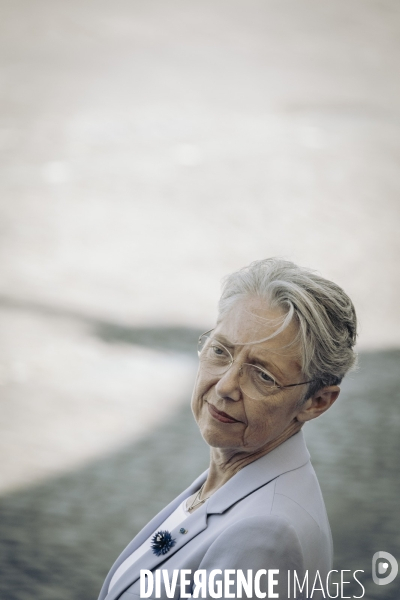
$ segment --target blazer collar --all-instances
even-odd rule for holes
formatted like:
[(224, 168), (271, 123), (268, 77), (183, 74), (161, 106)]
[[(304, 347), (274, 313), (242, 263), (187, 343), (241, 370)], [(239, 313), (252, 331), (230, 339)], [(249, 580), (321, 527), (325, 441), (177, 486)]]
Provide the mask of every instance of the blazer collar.
[(306, 446), (303, 432), (301, 430), (269, 453), (246, 466), (223, 485), (209, 500), (206, 504), (208, 514), (221, 514), (237, 502), (282, 474), (300, 467), (307, 463), (311, 457)]
[(171, 556), (207, 527), (207, 515), (224, 513), (231, 506), (257, 489), (265, 485), (285, 472), (299, 468), (309, 461), (310, 456), (306, 447), (303, 433), (300, 431), (268, 454), (248, 465), (236, 474), (203, 505), (185, 520), (185, 527), (189, 532), (184, 535), (179, 533), (179, 526), (172, 530), (172, 537), (176, 540), (176, 544), (167, 555), (157, 557), (150, 549), (122, 575), (108, 593), (108, 588), (112, 576), (121, 563), (149, 537), (179, 505), (186, 498), (198, 490), (207, 477), (208, 470), (202, 474), (181, 494), (149, 522), (127, 547), (117, 560), (110, 571), (103, 586), (99, 599), (115, 600), (131, 585), (139, 578), (140, 569), (146, 569), (153, 570), (162, 562)]

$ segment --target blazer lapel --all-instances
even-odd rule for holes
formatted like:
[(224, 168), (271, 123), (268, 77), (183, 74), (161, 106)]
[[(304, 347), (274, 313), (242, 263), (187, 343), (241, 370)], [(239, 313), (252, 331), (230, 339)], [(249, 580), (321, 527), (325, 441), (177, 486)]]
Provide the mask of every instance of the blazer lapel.
[[(185, 499), (193, 494), (205, 481), (208, 470), (203, 473), (184, 491), (153, 518), (135, 537), (129, 544), (117, 559), (108, 574), (101, 590), (98, 600), (114, 600), (121, 592), (115, 593), (120, 587), (127, 579), (130, 574), (130, 578), (135, 575), (135, 571), (134, 567), (140, 564), (145, 557), (148, 557), (148, 552), (136, 563), (125, 572), (108, 593), (110, 582), (115, 572), (122, 563), (153, 534), (168, 517)], [(139, 576), (139, 571), (136, 579), (131, 579), (122, 591), (131, 585)], [(156, 558), (159, 562), (167, 556), (156, 557), (150, 549), (151, 556)], [(186, 538), (186, 542), (189, 541), (188, 535), (179, 537)], [(175, 545), (170, 552), (177, 550)], [(146, 566), (140, 566), (140, 568), (150, 568)]]
[(116, 600), (125, 590), (139, 579), (141, 569), (155, 570), (163, 561), (169, 558), (207, 527), (207, 512), (204, 504), (184, 521), (187, 532), (185, 535), (179, 533), (180, 526), (179, 525), (171, 531), (172, 538), (176, 540), (176, 543), (166, 555), (156, 556), (150, 549), (124, 573), (111, 589), (105, 600)]

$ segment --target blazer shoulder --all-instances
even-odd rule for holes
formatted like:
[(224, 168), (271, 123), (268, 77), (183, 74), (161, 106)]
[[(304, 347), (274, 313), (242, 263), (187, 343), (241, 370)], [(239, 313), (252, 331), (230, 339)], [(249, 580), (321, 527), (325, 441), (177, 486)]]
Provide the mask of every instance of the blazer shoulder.
[(275, 480), (274, 495), (271, 512), (277, 514), (281, 514), (280, 506), (284, 504), (287, 509), (291, 506), (289, 513), (296, 515), (296, 518), (301, 518), (301, 514), (307, 513), (319, 528), (324, 528), (327, 524), (327, 517), (324, 500), (322, 494), (315, 472), (310, 462), (301, 467), (283, 474)]
[(331, 568), (333, 553), (333, 548), (331, 532), (324, 502), (317, 478), (311, 463), (308, 463), (302, 467), (282, 475), (275, 482), (273, 499), (271, 507), (271, 514), (285, 518), (293, 525), (300, 541), (307, 568), (311, 570), (316, 567), (325, 572)]

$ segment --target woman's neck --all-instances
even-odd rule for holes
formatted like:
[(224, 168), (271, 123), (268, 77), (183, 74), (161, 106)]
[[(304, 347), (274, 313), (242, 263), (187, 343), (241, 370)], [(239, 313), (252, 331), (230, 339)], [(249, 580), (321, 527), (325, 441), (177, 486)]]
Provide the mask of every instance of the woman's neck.
[(269, 453), (288, 439), (300, 431), (302, 424), (297, 421), (293, 421), (291, 425), (278, 437), (252, 452), (241, 450), (210, 447), (210, 466), (207, 478), (203, 487), (201, 495), (201, 499), (211, 496), (239, 471), (249, 464)]

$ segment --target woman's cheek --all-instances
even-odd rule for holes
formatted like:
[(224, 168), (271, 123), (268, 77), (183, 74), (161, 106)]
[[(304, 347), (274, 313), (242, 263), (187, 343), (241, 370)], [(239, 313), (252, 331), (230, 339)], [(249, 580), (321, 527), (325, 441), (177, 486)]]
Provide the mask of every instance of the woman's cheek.
[(205, 405), (204, 395), (206, 391), (198, 378), (195, 385), (192, 397), (191, 408), (192, 406), (192, 411), (195, 416), (197, 423), (200, 417), (202, 409), (204, 409)]
[(247, 414), (247, 424), (244, 436), (244, 438), (247, 444), (254, 443), (259, 443), (263, 441), (267, 434), (268, 429), (267, 424), (267, 419), (266, 415), (251, 416)]

